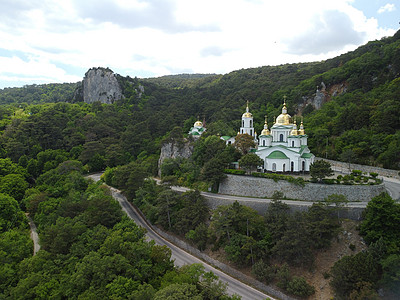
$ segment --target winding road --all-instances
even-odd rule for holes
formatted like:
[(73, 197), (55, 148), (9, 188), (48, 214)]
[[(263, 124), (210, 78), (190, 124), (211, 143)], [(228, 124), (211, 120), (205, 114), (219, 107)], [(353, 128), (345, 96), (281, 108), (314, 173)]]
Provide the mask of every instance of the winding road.
[[(175, 265), (180, 266), (187, 264), (200, 263), (204, 265), (206, 272), (210, 271), (217, 275), (221, 281), (227, 283), (227, 292), (231, 295), (236, 294), (242, 297), (243, 300), (247, 299), (252, 300), (275, 299), (270, 296), (261, 292), (253, 287), (249, 286), (221, 271), (215, 268), (166, 240), (156, 233), (148, 223), (143, 219), (138, 211), (129, 203), (124, 195), (117, 189), (110, 187), (112, 195), (119, 203), (123, 210), (137, 225), (141, 226), (147, 230), (147, 237), (152, 240), (153, 240), (159, 245), (165, 245), (171, 249), (171, 256), (174, 261)], [(87, 176), (95, 181), (99, 181), (101, 173)]]

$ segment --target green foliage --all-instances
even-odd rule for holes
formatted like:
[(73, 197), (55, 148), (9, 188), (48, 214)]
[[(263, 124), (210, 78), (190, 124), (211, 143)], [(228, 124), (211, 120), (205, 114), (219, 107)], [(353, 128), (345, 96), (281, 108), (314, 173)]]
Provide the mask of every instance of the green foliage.
[(371, 200), (368, 204), (364, 213), (364, 219), (360, 226), (360, 233), (368, 244), (375, 242), (382, 238), (387, 243), (390, 253), (395, 253), (400, 251), (400, 233), (399, 229), (400, 219), (400, 205), (393, 200), (388, 194), (382, 193)]
[(228, 174), (239, 175), (243, 175), (247, 172), (245, 170), (231, 169), (224, 169), (224, 173)]
[(300, 277), (294, 276), (291, 281), (287, 284), (287, 291), (292, 294), (297, 296), (304, 297), (308, 297), (315, 293), (315, 288), (306, 282), (306, 280), (302, 277)]
[(5, 232), (14, 228), (20, 227), (25, 221), (25, 217), (19, 206), (18, 202), (12, 197), (6, 194), (0, 193), (0, 233)]
[(359, 283), (366, 282), (372, 284), (373, 287), (379, 278), (379, 266), (370, 253), (366, 252), (361, 252), (352, 256), (346, 256), (335, 263), (330, 272), (332, 277), (331, 285), (336, 295), (342, 298), (347, 298), (353, 290), (357, 290)]
[(316, 180), (317, 179), (318, 179), (320, 183), (325, 177), (328, 177), (333, 175), (333, 171), (332, 171), (330, 163), (324, 160), (316, 160), (315, 162), (310, 165), (310, 174), (312, 178)]
[(254, 140), (254, 139), (251, 135), (247, 134), (238, 134), (235, 138), (235, 146), (241, 153), (245, 155), (249, 153), (250, 149), (255, 147), (256, 146)]
[(241, 157), (241, 158), (239, 161), (239, 165), (240, 167), (245, 169), (247, 172), (251, 173), (252, 170), (255, 169), (262, 164), (263, 161), (262, 160), (257, 154), (251, 153), (249, 153), (245, 155)]

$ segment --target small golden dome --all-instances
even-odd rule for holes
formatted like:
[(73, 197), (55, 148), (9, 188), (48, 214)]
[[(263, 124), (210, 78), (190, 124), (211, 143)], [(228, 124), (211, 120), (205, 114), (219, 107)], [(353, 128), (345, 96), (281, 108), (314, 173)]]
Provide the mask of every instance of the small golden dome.
[(294, 121), (293, 128), (290, 134), (292, 136), (297, 136), (298, 134), (297, 126), (295, 118)]
[(261, 133), (261, 135), (270, 135), (270, 132), (268, 128), (267, 129), (263, 129)]
[(267, 120), (267, 116), (265, 116), (265, 121), (264, 128), (261, 133), (261, 135), (270, 135), (270, 132), (268, 128)]
[(305, 135), (305, 133), (303, 123), (303, 119), (301, 122), (300, 128), (298, 132), (299, 135)]
[(242, 116), (242, 118), (251, 118), (253, 117), (251, 113), (249, 111), (249, 106), (248, 108), (249, 101), (247, 101), (246, 111)]
[(245, 112), (242, 116), (242, 118), (252, 118), (253, 117), (251, 113), (249, 112)]
[(194, 123), (194, 127), (203, 127), (203, 123), (201, 121), (197, 121)]

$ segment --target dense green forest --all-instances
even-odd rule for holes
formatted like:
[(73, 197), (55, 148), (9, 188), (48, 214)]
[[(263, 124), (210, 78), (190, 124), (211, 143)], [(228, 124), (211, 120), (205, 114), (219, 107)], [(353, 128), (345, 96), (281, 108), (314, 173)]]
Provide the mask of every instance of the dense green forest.
[[(306, 132), (309, 137), (309, 146), (316, 155), (346, 161), (345, 153), (351, 152), (352, 162), (375, 165), (400, 169), (400, 138), (399, 134), (400, 124), (400, 31), (393, 36), (377, 41), (372, 41), (352, 52), (322, 62), (290, 64), (239, 70), (223, 75), (184, 75), (145, 79), (117, 76), (126, 98), (114, 104), (113, 108), (101, 108), (100, 104), (97, 108), (123, 114), (123, 119), (128, 123), (122, 125), (128, 135), (132, 132), (134, 136), (140, 135), (140, 142), (131, 144), (132, 148), (129, 152), (135, 157), (141, 152), (156, 153), (159, 147), (153, 147), (153, 143), (176, 126), (182, 127), (184, 132), (188, 131), (197, 116), (206, 118), (208, 130), (211, 134), (234, 135), (240, 125), (240, 117), (244, 110), (246, 101), (250, 100), (250, 109), (253, 114), (256, 131), (261, 132), (265, 114), (271, 124), (274, 117), (279, 115), (284, 95), (287, 95), (288, 111), (291, 115), (303, 115)], [(74, 93), (75, 84), (50, 84), (0, 90), (0, 103), (11, 105), (11, 108), (2, 107), (2, 115), (13, 113), (19, 108), (34, 118), (38, 108), (31, 110), (27, 106), (38, 103), (61, 102), (75, 102)], [(316, 87), (322, 88), (322, 81), (326, 87), (326, 103), (318, 110), (314, 110), (313, 105), (306, 105), (304, 101), (314, 97)], [(144, 94), (139, 99), (132, 87), (139, 83), (144, 86)], [(335, 96), (329, 92), (331, 88), (339, 85), (345, 89)], [(119, 139), (120, 131), (111, 137)], [(130, 85), (126, 83), (132, 81), (135, 85)]]
[[(370, 42), (354, 51), (323, 62), (292, 64), (240, 70), (224, 75), (200, 75), (142, 79), (117, 76), (126, 98), (109, 105), (99, 103), (87, 104), (73, 97), (81, 83), (37, 85), (0, 90), (0, 299), (68, 298), (159, 299), (171, 291), (181, 292), (191, 299), (230, 299), (223, 295), (224, 289), (215, 278), (196, 265), (181, 269), (173, 268), (168, 249), (145, 242), (143, 231), (125, 218), (105, 187), (86, 181), (81, 174), (107, 169), (104, 181), (123, 190), (129, 200), (138, 205), (152, 222), (186, 238), (199, 248), (223, 249), (230, 261), (236, 265), (252, 264), (255, 276), (265, 282), (274, 282), (289, 293), (304, 296), (314, 292), (303, 278), (289, 275), (289, 267), (312, 266), (315, 253), (328, 247), (340, 226), (327, 207), (317, 204), (303, 214), (292, 216), (278, 200), (264, 217), (245, 207), (236, 204), (210, 212), (197, 192), (177, 195), (145, 178), (156, 175), (160, 146), (165, 141), (183, 142), (185, 135), (198, 116), (206, 119), (207, 132), (194, 144), (192, 159), (167, 160), (161, 170), (165, 182), (182, 184), (201, 190), (213, 187), (225, 176), (223, 170), (233, 161), (244, 159), (244, 154), (220, 140), (216, 134), (234, 135), (240, 125), (240, 117), (248, 100), (255, 120), (256, 130), (260, 132), (266, 113), (270, 122), (280, 113), (284, 94), (288, 96), (288, 108), (291, 115), (303, 115), (311, 150), (317, 155), (330, 158), (400, 169), (400, 31), (392, 37)], [(374, 292), (380, 287), (391, 293), (399, 293), (399, 205), (384, 194), (370, 202), (359, 230), (369, 245), (369, 250), (338, 261), (331, 272), (332, 286), (340, 299)], [(345, 86), (345, 92), (329, 96), (329, 101), (318, 110), (304, 104), (304, 97), (313, 97), (317, 86), (321, 88), (323, 81), (328, 92), (335, 85)], [(38, 227), (43, 249), (32, 258), (32, 245), (24, 213), (29, 213)], [(144, 85), (144, 93), (139, 97), (134, 89), (137, 84)], [(279, 267), (273, 267), (272, 262), (279, 262)]]

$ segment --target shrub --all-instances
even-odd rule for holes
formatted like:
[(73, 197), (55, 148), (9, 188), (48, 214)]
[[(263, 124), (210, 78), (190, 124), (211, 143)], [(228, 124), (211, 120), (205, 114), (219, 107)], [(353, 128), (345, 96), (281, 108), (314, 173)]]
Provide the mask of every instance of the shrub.
[(276, 275), (276, 268), (265, 263), (261, 260), (254, 264), (252, 268), (252, 272), (256, 277), (259, 280), (268, 284), (273, 281)]
[(378, 175), (378, 173), (372, 172), (369, 173), (372, 178), (376, 178)]
[(362, 175), (362, 171), (358, 170), (352, 170), (352, 171), (351, 175), (356, 176), (361, 176)]
[(245, 170), (231, 169), (224, 169), (224, 173), (228, 174), (239, 175), (243, 175), (247, 172)]
[(315, 288), (306, 282), (306, 280), (302, 277), (300, 277), (294, 276), (292, 280), (288, 283), (287, 287), (287, 291), (292, 294), (297, 296), (304, 297), (308, 297), (315, 293)]

